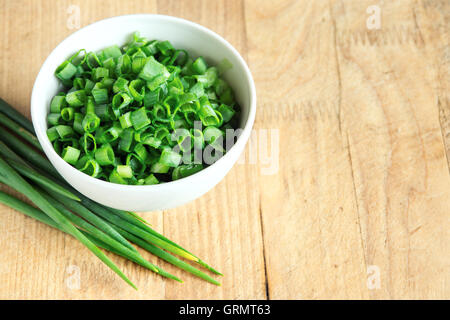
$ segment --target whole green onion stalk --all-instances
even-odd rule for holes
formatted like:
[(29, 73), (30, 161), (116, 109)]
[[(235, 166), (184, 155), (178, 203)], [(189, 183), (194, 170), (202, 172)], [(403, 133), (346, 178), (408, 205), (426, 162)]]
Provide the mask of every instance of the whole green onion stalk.
[(68, 219), (49, 202), (47, 198), (41, 196), (39, 192), (34, 188), (7, 163), (4, 159), (0, 158), (0, 178), (2, 182), (8, 185), (17, 191), (23, 194), (44, 212), (66, 232), (72, 235), (82, 243), (101, 260), (131, 286), (136, 289), (136, 287), (109, 258), (90, 241), (76, 228), (72, 225)]

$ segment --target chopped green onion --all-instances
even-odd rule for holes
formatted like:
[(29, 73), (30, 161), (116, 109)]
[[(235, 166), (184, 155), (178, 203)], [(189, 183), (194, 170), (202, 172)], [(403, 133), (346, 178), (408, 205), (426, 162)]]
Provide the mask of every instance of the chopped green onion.
[(119, 57), (117, 62), (115, 71), (118, 75), (122, 75), (127, 74), (130, 72), (131, 60), (130, 56), (129, 56), (126, 54), (124, 54)]
[(151, 167), (151, 172), (154, 173), (159, 173), (163, 174), (168, 172), (170, 168), (170, 166), (157, 162), (158, 163), (154, 163)]
[(107, 102), (108, 100), (108, 90), (106, 89), (93, 89), (92, 92), (92, 96), (93, 96), (96, 103), (99, 104), (103, 104)]
[(199, 114), (200, 118), (204, 126), (216, 126), (220, 124), (220, 121), (215, 111), (209, 102), (202, 104)]
[(161, 144), (161, 140), (151, 135), (150, 135), (143, 138), (141, 143), (144, 144), (148, 145), (154, 148), (158, 148)]
[(72, 127), (65, 125), (59, 125), (55, 127), (57, 132), (61, 139), (65, 139), (73, 136), (74, 132), (72, 128)]
[(47, 121), (49, 125), (56, 126), (62, 123), (62, 118), (61, 113), (49, 113), (47, 116)]
[(100, 143), (110, 143), (118, 139), (121, 133), (121, 129), (120, 129), (116, 127), (111, 127), (102, 133), (98, 139)]
[(95, 154), (95, 158), (98, 163), (103, 166), (104, 165), (112, 165), (114, 162), (114, 152), (110, 144), (106, 144), (96, 150)]
[(123, 92), (127, 92), (128, 90), (128, 80), (121, 77), (120, 77), (114, 82), (113, 87), (113, 92), (116, 93)]
[(67, 162), (73, 165), (75, 165), (77, 162), (81, 152), (77, 149), (70, 146), (67, 146), (63, 151), (61, 155), (62, 158)]
[(74, 76), (77, 71), (77, 69), (73, 64), (68, 61), (66, 61), (58, 67), (55, 72), (56, 76), (60, 79), (64, 81), (68, 80)]
[(131, 121), (131, 112), (127, 112), (119, 118), (120, 124), (123, 129), (125, 129), (131, 127), (133, 125)]
[(89, 133), (93, 132), (99, 127), (101, 120), (99, 117), (94, 114), (90, 113), (86, 114), (82, 121), (81, 125), (84, 131)]
[(138, 57), (134, 57), (131, 64), (133, 73), (139, 74), (145, 65), (147, 60), (146, 57), (140, 56), (136, 56)]
[(77, 112), (74, 114), (73, 121), (73, 128), (76, 133), (80, 134), (84, 134), (85, 131), (84, 130), (82, 123), (84, 117), (82, 113)]
[(110, 174), (109, 177), (109, 181), (113, 183), (120, 184), (128, 184), (127, 180), (120, 175), (117, 171), (116, 169), (113, 169)]
[(115, 94), (112, 100), (112, 105), (113, 109), (120, 109), (125, 107), (129, 105), (132, 101), (132, 98), (126, 93), (123, 92)]
[(159, 41), (156, 46), (158, 46), (157, 47), (163, 55), (167, 56), (168, 55), (175, 49), (169, 41)]
[(161, 154), (159, 161), (161, 164), (171, 167), (176, 167), (180, 164), (181, 160), (181, 155), (169, 149), (164, 149)]
[(74, 108), (70, 107), (66, 107), (68, 108), (63, 108), (61, 111), (61, 117), (64, 121), (69, 122), (73, 120), (74, 114)]
[(134, 135), (134, 130), (132, 129), (125, 129), (121, 134), (119, 144), (119, 150), (126, 152), (130, 152), (133, 141)]
[(148, 155), (148, 153), (145, 147), (142, 143), (137, 143), (134, 148), (134, 152), (138, 157), (144, 161), (147, 159)]
[(232, 68), (232, 66), (231, 62), (227, 59), (225, 58), (219, 63), (217, 67), (219, 74), (223, 74), (226, 71)]
[(200, 57), (196, 59), (192, 65), (192, 69), (197, 73), (202, 75), (203, 74), (205, 73), (207, 69), (207, 65), (205, 61), (202, 57)]
[(188, 165), (181, 165), (177, 167), (173, 170), (172, 176), (173, 180), (178, 180), (178, 179), (186, 177), (196, 173), (202, 170), (204, 165), (200, 164), (190, 164)]
[(85, 90), (79, 90), (77, 91), (69, 92), (65, 97), (66, 102), (71, 106), (74, 107), (80, 107), (84, 105), (86, 101), (86, 94)]
[(198, 83), (191, 87), (189, 92), (196, 95), (199, 98), (203, 96), (204, 94), (204, 85), (203, 87), (202, 83), (198, 82)]
[(225, 123), (230, 121), (234, 115), (235, 113), (235, 111), (231, 108), (228, 106), (224, 104), (221, 104), (217, 109), (221, 114)]
[(56, 95), (52, 100), (50, 106), (50, 112), (55, 113), (60, 113), (61, 109), (65, 107), (67, 104), (65, 96), (65, 94), (63, 95)]
[(113, 46), (106, 48), (102, 51), (103, 56), (105, 59), (112, 58), (116, 59), (122, 55), (122, 53), (120, 49), (117, 45), (113, 45)]
[(144, 179), (144, 183), (145, 185), (149, 185), (158, 184), (159, 182), (157, 178), (152, 174), (149, 175), (149, 176)]
[(131, 178), (133, 175), (133, 171), (131, 167), (127, 165), (120, 165), (116, 167), (117, 173), (123, 178)]
[(147, 116), (147, 115), (145, 107), (143, 107), (135, 111), (131, 112), (130, 119), (130, 121), (133, 126), (136, 130), (139, 130), (150, 124), (150, 120)]
[[(210, 145), (217, 151), (224, 152), (222, 136), (227, 128), (234, 128), (238, 124), (239, 108), (230, 85), (220, 75), (232, 65), (226, 59), (218, 65), (208, 65), (204, 57), (190, 57), (187, 51), (174, 48), (169, 41), (149, 40), (134, 33), (131, 40), (123, 46), (112, 45), (96, 53), (80, 50), (58, 67), (56, 73), (65, 88), (50, 101), (50, 111), (47, 118), (48, 126), (47, 135), (56, 151), (78, 169), (89, 175), (111, 182), (139, 185), (176, 180), (202, 169), (204, 165), (192, 166), (181, 162), (199, 158), (196, 156)], [(123, 169), (128, 166), (131, 170), (131, 175)], [(81, 153), (76, 158), (74, 149)], [(198, 122), (204, 128), (196, 128)]]
[(52, 127), (48, 129), (47, 130), (47, 136), (51, 142), (55, 141), (56, 140), (60, 137), (57, 131), (56, 127)]
[(165, 66), (157, 61), (156, 62), (155, 58), (152, 56), (147, 59), (146, 63), (143, 68), (139, 74), (139, 78), (144, 79), (142, 80), (150, 81), (154, 79), (159, 76), (163, 76), (163, 78), (168, 79), (170, 75)]
[(79, 170), (95, 178), (95, 177), (99, 177), (98, 176), (102, 170), (100, 164), (96, 161), (94, 159), (91, 159), (87, 160), (83, 167)]
[(109, 76), (109, 69), (101, 67), (100, 67), (93, 69), (93, 79), (96, 81), (98, 81), (104, 78), (108, 78)]
[(145, 82), (139, 79), (130, 81), (129, 90), (133, 98), (137, 101), (141, 101), (144, 99), (145, 91)]

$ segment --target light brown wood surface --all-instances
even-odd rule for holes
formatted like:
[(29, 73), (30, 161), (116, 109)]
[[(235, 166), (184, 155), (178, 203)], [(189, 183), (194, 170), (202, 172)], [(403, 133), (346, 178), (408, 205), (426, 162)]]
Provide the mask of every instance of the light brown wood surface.
[[(130, 13), (160, 13), (189, 19), (213, 30), (229, 41), (246, 59), (256, 81), (258, 101), (254, 138), (248, 147), (245, 159), (235, 166), (221, 183), (200, 199), (176, 209), (142, 214), (161, 232), (203, 258), (225, 274), (222, 287), (210, 285), (147, 255), (149, 259), (185, 280), (184, 285), (168, 281), (118, 257), (112, 258), (138, 286), (139, 292), (131, 289), (74, 239), (4, 206), (0, 206), (0, 299), (235, 299), (446, 299), (450, 298), (449, 218), (450, 214), (450, 2), (446, 0), (400, 1), (255, 1), (228, 0), (214, 1), (100, 1), (0, 0), (0, 96), (28, 116), (32, 85), (42, 63), (56, 45), (76, 29), (68, 29), (69, 5), (79, 6), (81, 27), (103, 18)], [(269, 176), (262, 157), (251, 162), (264, 132), (279, 136), (279, 170)], [(381, 29), (369, 30), (365, 23), (370, 15), (366, 10), (371, 4), (380, 6)], [(71, 289), (66, 285), (71, 265), (80, 267), (80, 289)]]

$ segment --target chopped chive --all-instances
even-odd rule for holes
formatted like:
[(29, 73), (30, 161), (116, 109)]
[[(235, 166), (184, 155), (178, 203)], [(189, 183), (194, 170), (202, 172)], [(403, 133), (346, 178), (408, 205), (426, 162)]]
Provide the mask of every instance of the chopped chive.
[(79, 91), (74, 91), (67, 93), (65, 99), (70, 106), (75, 107), (79, 107), (83, 106), (86, 101), (86, 94), (85, 90), (77, 90)]
[(77, 149), (70, 146), (67, 146), (63, 151), (61, 155), (62, 158), (67, 162), (73, 165), (75, 165), (77, 162), (81, 152)]
[[(204, 57), (191, 58), (186, 50), (174, 48), (168, 40), (149, 40), (134, 34), (132, 39), (123, 46), (112, 45), (96, 53), (80, 50), (58, 67), (55, 73), (65, 87), (64, 91), (57, 94), (50, 102), (50, 112), (47, 119), (49, 126), (47, 135), (58, 154), (68, 157), (69, 147), (80, 150), (78, 160), (67, 158), (72, 165), (91, 176), (111, 182), (141, 185), (157, 182), (144, 180), (153, 173), (158, 174), (158, 182), (173, 181), (197, 172), (206, 166), (197, 166), (189, 171), (185, 167), (177, 168), (183, 164), (181, 159), (189, 159), (177, 155), (177, 151), (189, 154), (198, 154), (210, 144), (221, 154), (227, 151), (217, 142), (204, 140), (201, 133), (204, 128), (195, 128), (195, 122), (201, 122), (202, 127), (214, 127), (224, 133), (226, 128), (236, 128), (239, 107), (236, 102), (231, 87), (220, 75), (232, 66), (227, 59), (215, 66), (207, 63)], [(97, 150), (86, 149), (82, 140), (85, 133), (92, 133), (98, 146)], [(128, 165), (132, 170), (132, 177), (118, 169), (117, 165)], [(113, 152), (105, 153), (104, 144), (109, 144)], [(177, 135), (178, 129), (185, 129), (188, 133), (181, 136)]]
[(205, 61), (202, 57), (200, 57), (196, 59), (192, 65), (192, 69), (199, 74), (203, 74), (205, 73), (207, 69), (207, 65)]
[(118, 165), (116, 168), (118, 174), (123, 178), (131, 178), (133, 175), (133, 171), (131, 167), (127, 165)]
[(63, 108), (61, 111), (61, 117), (64, 121), (69, 122), (69, 121), (73, 120), (74, 114), (74, 108), (70, 107), (66, 107), (68, 108)]
[(97, 104), (103, 104), (107, 102), (108, 102), (108, 90), (103, 88), (101, 89), (93, 89), (92, 92), (91, 92), (94, 99)]
[(112, 148), (109, 144), (105, 144), (100, 148), (96, 150), (95, 154), (95, 158), (98, 163), (103, 166), (106, 165), (112, 165), (114, 162), (114, 152)]
[(150, 124), (150, 121), (147, 115), (146, 110), (144, 107), (141, 108), (135, 111), (131, 112), (130, 119), (130, 121), (133, 126), (135, 130), (139, 130)]
[(136, 287), (108, 257), (91, 242), (77, 229), (72, 225), (66, 217), (53, 206), (51, 204), (46, 198), (41, 196), (38, 192), (11, 167), (0, 157), (0, 171), (2, 182), (6, 183), (15, 190), (22, 193), (26, 196), (38, 207), (43, 211), (54, 221), (63, 228), (63, 230), (72, 235), (81, 242), (92, 252), (125, 281), (131, 286), (136, 289)]

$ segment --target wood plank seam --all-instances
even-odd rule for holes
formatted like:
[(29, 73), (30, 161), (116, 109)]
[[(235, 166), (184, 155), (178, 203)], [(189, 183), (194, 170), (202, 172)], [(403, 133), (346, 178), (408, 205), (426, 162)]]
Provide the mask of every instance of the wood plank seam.
[(353, 185), (353, 196), (355, 200), (356, 207), (357, 213), (358, 225), (359, 235), (361, 247), (363, 250), (363, 258), (364, 268), (366, 271), (368, 266), (367, 259), (367, 250), (362, 231), (361, 222), (361, 214), (359, 206), (359, 203), (357, 195), (357, 190), (356, 188), (354, 172), (355, 170), (353, 162), (349, 134), (350, 133), (346, 132), (347, 145), (346, 147), (348, 154), (348, 159), (350, 164), (351, 174)]
[(265, 277), (265, 291), (266, 299), (270, 301), (270, 280), (268, 274), (266, 256), (266, 248), (265, 244), (264, 231), (263, 214), (261, 204), (261, 195), (260, 193), (259, 202), (259, 206), (260, 224), (262, 240), (263, 252), (264, 273)]
[[(329, 13), (332, 21), (333, 29), (333, 34), (334, 54), (335, 60), (336, 70), (338, 85), (338, 112), (339, 128), (339, 132), (342, 138), (342, 119), (341, 115), (342, 99), (342, 87), (341, 68), (339, 59), (338, 54), (338, 40), (336, 21), (332, 11), (332, 6), (330, 1), (329, 9)], [(353, 171), (352, 174), (353, 176)], [(355, 199), (356, 201), (356, 196)]]
[[(441, 56), (437, 56), (438, 63), (436, 67), (438, 70), (438, 78), (439, 84), (437, 96), (437, 104), (439, 111), (439, 115), (440, 127), (442, 135), (449, 172), (450, 174), (450, 105), (448, 96), (448, 92), (450, 88), (450, 29), (448, 26), (450, 19), (450, 2), (443, 0), (421, 0), (420, 2), (425, 13), (431, 16), (434, 14), (438, 14), (438, 18), (434, 18), (432, 22), (432, 26), (435, 33), (435, 38), (431, 40), (437, 45), (442, 48)], [(416, 24), (418, 27), (416, 16), (414, 14)], [(415, 13), (417, 5), (413, 8)]]
[(450, 156), (449, 158), (450, 152), (450, 103), (448, 99), (444, 97), (438, 97), (438, 105), (440, 117), (440, 124), (443, 141), (445, 148), (445, 155), (447, 160), (449, 172), (450, 174)]

